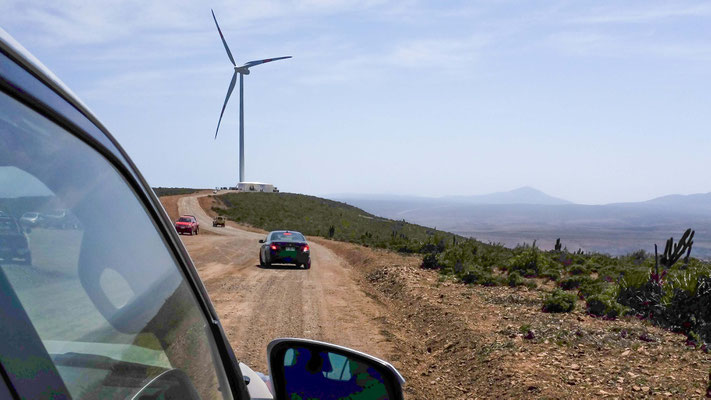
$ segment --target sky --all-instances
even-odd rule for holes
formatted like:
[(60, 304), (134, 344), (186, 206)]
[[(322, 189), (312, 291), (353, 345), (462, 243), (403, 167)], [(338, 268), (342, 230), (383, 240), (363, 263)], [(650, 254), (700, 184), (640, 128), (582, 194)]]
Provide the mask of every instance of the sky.
[(0, 26), (43, 62), (86, 103), (123, 146), (152, 186), (204, 187), (233, 186), (238, 180), (238, 90), (231, 97), (216, 140), (215, 129), (233, 71), (209, 12), (212, 7), (236, 62), (290, 55), (294, 58), (256, 66), (245, 79), (245, 146), (246, 180), (273, 183), (283, 191), (320, 195), (335, 193), (370, 193), (433, 196), (486, 194), (530, 185), (553, 196), (584, 204), (645, 200), (672, 193), (686, 194), (711, 192), (711, 2), (630, 1), (626, 2), (576, 1), (262, 0), (226, 1), (38, 1), (0, 0)]

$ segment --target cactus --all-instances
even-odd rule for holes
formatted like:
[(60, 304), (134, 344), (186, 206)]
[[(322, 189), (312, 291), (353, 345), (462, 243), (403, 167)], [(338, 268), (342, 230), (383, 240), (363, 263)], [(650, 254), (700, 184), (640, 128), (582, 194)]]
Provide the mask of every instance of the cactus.
[(688, 263), (690, 254), (692, 248), (695, 231), (689, 228), (685, 232), (678, 243), (674, 244), (674, 240), (672, 236), (667, 240), (664, 252), (661, 257), (658, 257), (656, 244), (655, 247), (655, 266), (658, 270), (658, 263), (660, 262), (667, 269), (671, 267), (685, 254), (684, 263), (685, 267)]

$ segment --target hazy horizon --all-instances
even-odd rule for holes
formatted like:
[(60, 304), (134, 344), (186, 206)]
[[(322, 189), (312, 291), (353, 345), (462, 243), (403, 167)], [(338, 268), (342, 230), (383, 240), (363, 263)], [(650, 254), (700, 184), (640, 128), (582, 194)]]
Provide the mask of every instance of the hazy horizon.
[(688, 193), (684, 194), (678, 193), (669, 193), (658, 196), (652, 198), (635, 201), (613, 201), (605, 203), (596, 203), (574, 202), (567, 199), (552, 195), (539, 190), (531, 186), (523, 186), (514, 189), (498, 192), (447, 195), (431, 196), (413, 194), (395, 193), (360, 193), (354, 192), (332, 193), (324, 193), (316, 194), (316, 196), (329, 198), (332, 197), (340, 197), (344, 198), (353, 197), (414, 197), (424, 199), (433, 199), (437, 200), (455, 197), (468, 197), (485, 196), (495, 194), (504, 194), (523, 189), (531, 189), (541, 193), (561, 200), (568, 201), (572, 204), (577, 205), (607, 205), (621, 203), (625, 203), (642, 202), (657, 199), (662, 197), (678, 195), (684, 196), (700, 194), (706, 194), (711, 192)]
[(647, 200), (666, 195), (711, 192), (708, 179), (711, 115), (711, 4), (698, 1), (674, 2), (648, 1), (602, 4), (595, 1), (534, 3), (502, 2), (487, 3), (366, 0), (323, 1), (317, 0), (216, 2), (209, 5), (185, 2), (118, 3), (70, 1), (59, 4), (32, 1), (2, 0), (1, 26), (43, 62), (93, 110), (124, 147), (152, 186), (210, 187), (235, 185), (238, 174), (238, 102), (235, 93), (228, 104), (217, 141), (212, 139), (232, 71), (210, 13), (213, 7), (236, 62), (290, 55), (291, 59), (255, 67), (245, 81), (246, 180), (273, 183), (283, 191), (318, 194), (355, 192), (429, 196), (488, 194), (530, 185), (552, 196), (585, 205)]

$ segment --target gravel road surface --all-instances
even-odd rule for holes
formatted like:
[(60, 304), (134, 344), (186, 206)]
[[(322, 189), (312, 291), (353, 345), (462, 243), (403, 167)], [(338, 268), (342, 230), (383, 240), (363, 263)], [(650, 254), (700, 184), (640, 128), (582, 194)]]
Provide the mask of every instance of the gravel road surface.
[(341, 258), (325, 247), (311, 241), (312, 267), (309, 271), (290, 266), (274, 266), (270, 268), (261, 268), (258, 261), (259, 239), (264, 239), (266, 234), (247, 231), (236, 226), (212, 227), (212, 219), (201, 207), (197, 198), (205, 194), (185, 196), (178, 199), (178, 213), (195, 215), (200, 224), (200, 234), (195, 236), (181, 236), (193, 260), (215, 306), (238, 359), (260, 371), (266, 372), (266, 346), (273, 339), (279, 337), (300, 337), (326, 341), (364, 351), (381, 358), (388, 359), (392, 348), (382, 334), (379, 319), (385, 314), (380, 305), (365, 295), (354, 278), (350, 266)]

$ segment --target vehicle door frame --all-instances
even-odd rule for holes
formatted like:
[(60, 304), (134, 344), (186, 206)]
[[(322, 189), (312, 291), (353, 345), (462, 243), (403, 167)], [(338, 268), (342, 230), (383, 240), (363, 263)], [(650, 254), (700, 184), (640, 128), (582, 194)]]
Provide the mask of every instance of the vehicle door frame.
[[(119, 173), (131, 188), (171, 252), (177, 265), (195, 296), (200, 309), (209, 325), (223, 367), (234, 399), (250, 399), (239, 365), (207, 292), (188, 254), (165, 211), (157, 197), (126, 153), (108, 131), (88, 109), (62, 84), (53, 78), (43, 66), (32, 59), (31, 55), (23, 53), (16, 43), (7, 42), (0, 31), (0, 91), (40, 114), (73, 135), (103, 156)], [(46, 359), (51, 360), (45, 349)], [(4, 350), (0, 340), (0, 351)], [(15, 392), (22, 398), (23, 393)], [(4, 368), (0, 364), (0, 372)]]

